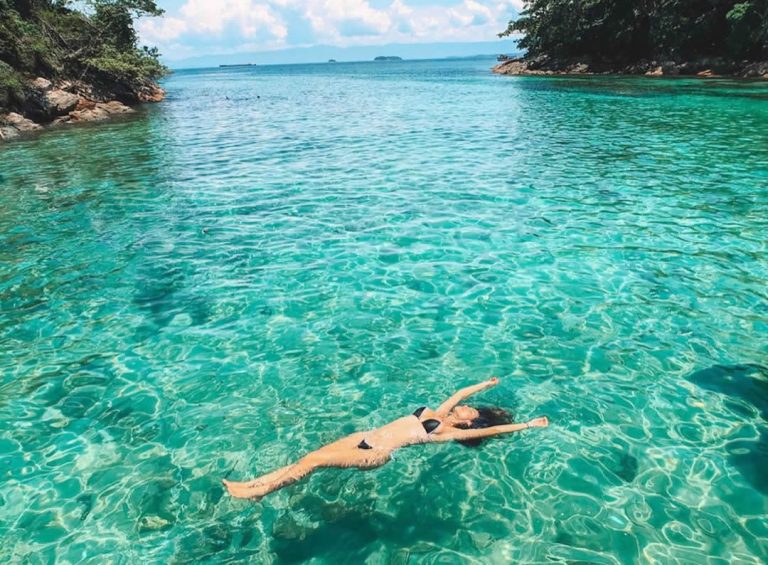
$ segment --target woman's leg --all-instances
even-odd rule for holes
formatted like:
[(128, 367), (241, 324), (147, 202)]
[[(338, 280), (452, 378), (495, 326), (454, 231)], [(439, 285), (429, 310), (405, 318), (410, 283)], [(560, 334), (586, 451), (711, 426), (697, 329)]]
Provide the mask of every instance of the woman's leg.
[(223, 481), (230, 495), (236, 498), (259, 498), (271, 492), (298, 480), (310, 473), (313, 469), (299, 462), (293, 465), (290, 465), (246, 483), (242, 483)]
[(356, 447), (340, 450), (328, 450), (324, 448), (308, 455), (295, 464), (285, 467), (247, 483), (224, 482), (229, 493), (235, 498), (260, 498), (274, 491), (300, 480), (315, 470), (322, 467), (333, 467), (346, 468), (350, 467), (367, 468), (377, 467), (389, 461), (389, 453), (379, 450), (362, 450)]
[(224, 480), (222, 481), (230, 490), (233, 488), (238, 489), (249, 488), (275, 479), (295, 466), (291, 464), (246, 482), (240, 482)]

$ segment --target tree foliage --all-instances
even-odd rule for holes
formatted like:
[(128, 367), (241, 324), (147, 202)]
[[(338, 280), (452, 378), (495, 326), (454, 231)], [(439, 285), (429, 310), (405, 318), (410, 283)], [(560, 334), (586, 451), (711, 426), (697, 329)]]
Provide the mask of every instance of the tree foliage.
[(508, 28), (499, 36), (506, 36), (516, 33), (525, 34), (519, 44), (532, 57), (543, 56), (569, 59), (583, 57), (606, 62), (624, 62), (652, 58), (679, 61), (703, 57), (724, 57), (741, 60), (757, 60), (768, 57), (768, 0), (528, 0), (519, 18), (510, 22)]
[(152, 0), (10, 0), (0, 0), (0, 109), (12, 107), (24, 97), (25, 79), (41, 76), (51, 79), (70, 79), (103, 84), (120, 83), (124, 90), (148, 81), (154, 81), (168, 71), (159, 61), (157, 49), (140, 48), (134, 24), (135, 18), (162, 15), (162, 10)]

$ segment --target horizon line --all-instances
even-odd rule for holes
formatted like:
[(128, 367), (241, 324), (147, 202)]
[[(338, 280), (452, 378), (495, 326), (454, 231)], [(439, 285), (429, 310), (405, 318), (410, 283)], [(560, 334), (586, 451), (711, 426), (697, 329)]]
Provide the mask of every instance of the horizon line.
[(381, 64), (405, 62), (422, 62), (448, 60), (455, 60), (481, 58), (494, 58), (500, 55), (497, 53), (478, 53), (470, 55), (462, 55), (439, 57), (411, 58), (405, 58), (401, 57), (399, 60), (381, 61), (377, 61), (373, 59), (349, 60), (336, 60), (278, 63), (243, 63), (221, 64), (203, 67), (176, 67), (168, 66), (172, 70), (205, 70), (225, 68), (236, 68), (286, 66), (311, 65), (346, 64), (376, 63)]

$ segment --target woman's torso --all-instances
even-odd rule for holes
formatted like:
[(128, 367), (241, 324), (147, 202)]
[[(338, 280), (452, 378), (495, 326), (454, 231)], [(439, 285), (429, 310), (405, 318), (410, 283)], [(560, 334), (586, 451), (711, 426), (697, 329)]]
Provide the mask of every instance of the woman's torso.
[(415, 414), (397, 419), (379, 428), (363, 433), (364, 443), (372, 448), (390, 451), (406, 446), (430, 441), (430, 435), (435, 433), (441, 421), (435, 412), (426, 408), (417, 410)]

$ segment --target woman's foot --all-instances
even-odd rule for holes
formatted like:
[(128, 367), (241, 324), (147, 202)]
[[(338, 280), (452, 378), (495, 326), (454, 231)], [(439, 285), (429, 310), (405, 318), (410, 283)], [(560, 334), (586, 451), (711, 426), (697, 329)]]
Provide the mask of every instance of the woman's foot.
[(255, 481), (243, 483), (224, 480), (222, 482), (230, 495), (236, 498), (247, 499), (257, 499), (267, 494), (268, 490), (266, 486)]

